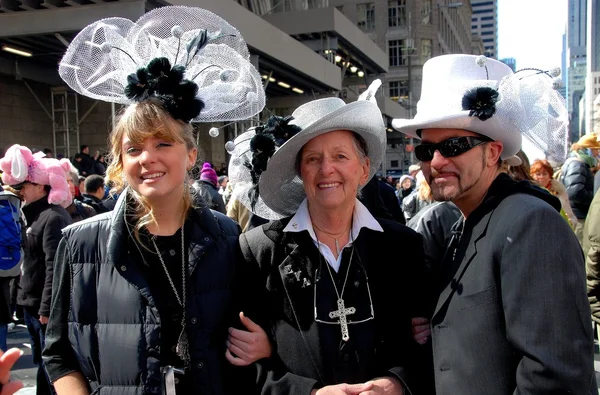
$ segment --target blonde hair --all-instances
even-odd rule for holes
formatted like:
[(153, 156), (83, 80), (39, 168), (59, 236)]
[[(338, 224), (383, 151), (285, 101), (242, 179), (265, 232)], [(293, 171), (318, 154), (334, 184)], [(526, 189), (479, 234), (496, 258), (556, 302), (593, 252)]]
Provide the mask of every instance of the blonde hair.
[(422, 201), (433, 202), (434, 198), (430, 187), (426, 180), (422, 180), (418, 188), (417, 195), (418, 193), (418, 198)]
[[(116, 126), (109, 136), (110, 155), (111, 159), (106, 171), (106, 182), (111, 184), (115, 192), (122, 192), (128, 184), (124, 175), (122, 149), (124, 135), (135, 144), (140, 144), (149, 137), (154, 137), (168, 141), (185, 144), (188, 150), (196, 148), (191, 125), (175, 119), (166, 111), (158, 99), (151, 98), (141, 102), (128, 106), (120, 117)], [(140, 243), (139, 232), (143, 227), (156, 221), (152, 207), (146, 198), (131, 189), (135, 204), (134, 208), (134, 233), (136, 240)], [(193, 199), (188, 186), (184, 191), (181, 224), (185, 221), (189, 209), (193, 207)]]

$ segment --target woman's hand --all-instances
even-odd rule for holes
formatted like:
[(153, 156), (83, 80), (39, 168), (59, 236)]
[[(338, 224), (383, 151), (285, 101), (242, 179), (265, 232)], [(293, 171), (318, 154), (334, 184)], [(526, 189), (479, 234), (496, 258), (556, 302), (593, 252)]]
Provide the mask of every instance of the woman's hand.
[(372, 387), (369, 389), (360, 393), (359, 395), (404, 395), (404, 391), (402, 385), (398, 379), (394, 377), (383, 377), (372, 380), (364, 384), (370, 384)]
[(367, 382), (369, 383), (353, 384), (344, 384), (333, 385), (327, 386), (317, 390), (312, 390), (310, 395), (359, 395), (365, 393), (373, 388), (373, 382)]
[(12, 348), (3, 353), (0, 349), (0, 381), (1, 387), (0, 395), (11, 395), (15, 393), (23, 387), (23, 383), (17, 380), (13, 381), (10, 381), (10, 371), (13, 366), (16, 362), (23, 354), (23, 352), (17, 348)]
[(418, 343), (422, 345), (427, 343), (428, 339), (431, 335), (431, 331), (430, 327), (429, 322), (426, 318), (421, 317), (412, 318), (412, 329), (413, 339)]
[(261, 359), (270, 357), (272, 351), (268, 336), (264, 330), (241, 312), (239, 313), (240, 319), (247, 331), (229, 328), (229, 333), (227, 343), (226, 359), (232, 364), (236, 366), (247, 366), (256, 361)]

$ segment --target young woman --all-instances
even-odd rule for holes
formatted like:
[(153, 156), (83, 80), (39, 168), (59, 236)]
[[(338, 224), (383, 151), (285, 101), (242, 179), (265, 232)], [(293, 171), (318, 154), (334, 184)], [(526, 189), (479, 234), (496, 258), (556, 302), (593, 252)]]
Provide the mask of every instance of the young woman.
[[(48, 373), (59, 395), (100, 394), (163, 394), (219, 394), (241, 393), (232, 387), (237, 383), (227, 372), (233, 367), (225, 358), (228, 329), (237, 319), (233, 287), (237, 259), (239, 227), (224, 215), (196, 205), (190, 191), (189, 173), (196, 164), (197, 149), (190, 121), (234, 120), (256, 113), (264, 106), (264, 94), (259, 75), (247, 59), (247, 48), (236, 30), (219, 17), (205, 10), (185, 7), (162, 7), (144, 15), (130, 31), (124, 32), (122, 18), (106, 19), (86, 27), (73, 41), (61, 63), (60, 75), (82, 94), (129, 103), (110, 136), (111, 159), (106, 176), (120, 195), (113, 210), (64, 229), (56, 260), (52, 307), (44, 356)], [(88, 62), (110, 68), (113, 72), (90, 75)], [(138, 68), (144, 54), (165, 55), (150, 60), (146, 67)], [(118, 78), (124, 65), (130, 67), (125, 84)], [(174, 41), (174, 46), (153, 42), (161, 33), (163, 42)], [(81, 86), (94, 78), (103, 79), (92, 86)], [(245, 353), (244, 362), (252, 362), (252, 353)], [(216, 77), (202, 72), (216, 69)], [(113, 84), (104, 84), (107, 78), (116, 78)], [(234, 65), (227, 74), (218, 72)], [(102, 51), (87, 51), (95, 45)], [(85, 57), (103, 57), (92, 62)], [(169, 52), (170, 48), (182, 48), (176, 53)], [(175, 21), (185, 22), (184, 26), (173, 25)]]

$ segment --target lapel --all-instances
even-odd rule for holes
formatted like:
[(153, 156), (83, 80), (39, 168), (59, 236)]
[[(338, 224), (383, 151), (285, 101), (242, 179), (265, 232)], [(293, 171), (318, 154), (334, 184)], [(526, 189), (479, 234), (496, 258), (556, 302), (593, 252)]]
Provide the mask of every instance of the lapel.
[(188, 274), (191, 276), (193, 272), (206, 252), (216, 241), (221, 235), (221, 229), (216, 218), (209, 208), (203, 207), (202, 208), (194, 209), (190, 216), (190, 220), (185, 223), (190, 225), (186, 227), (186, 232), (189, 232), (188, 257)]
[(283, 250), (286, 255), (278, 269), (285, 293), (286, 303), (284, 303), (284, 311), (289, 321), (298, 325), (298, 329), (302, 334), (302, 339), (312, 361), (318, 378), (323, 370), (323, 362), (321, 358), (321, 345), (318, 326), (314, 321), (314, 299), (315, 271), (320, 265), (320, 256), (308, 232), (286, 232), (281, 239)]
[(434, 318), (450, 300), (457, 290), (461, 288), (460, 282), (466, 270), (477, 255), (477, 243), (486, 235), (493, 210), (486, 213), (477, 223), (473, 228), (467, 223), (465, 223), (463, 233), (457, 249), (456, 256), (454, 260), (449, 259), (454, 252), (449, 249), (446, 253), (443, 262), (440, 284), (442, 288), (433, 316)]

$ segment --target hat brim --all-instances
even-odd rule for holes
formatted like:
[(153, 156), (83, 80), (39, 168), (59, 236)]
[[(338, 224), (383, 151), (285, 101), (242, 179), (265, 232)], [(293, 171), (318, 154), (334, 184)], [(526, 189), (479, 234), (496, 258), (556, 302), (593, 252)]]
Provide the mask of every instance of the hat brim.
[[(516, 154), (521, 149), (522, 135), (516, 130), (508, 130), (500, 125), (497, 119), (493, 116), (485, 121), (473, 116), (469, 116), (469, 111), (462, 111), (455, 114), (432, 117), (425, 119), (394, 119), (391, 126), (398, 131), (412, 137), (421, 138), (417, 133), (421, 129), (460, 129), (470, 131), (490, 138), (495, 141), (499, 141), (503, 143), (503, 151), (501, 157), (502, 160), (508, 160)], [(516, 162), (511, 159), (514, 164)]]
[(348, 104), (330, 113), (325, 117), (316, 121), (288, 140), (279, 148), (268, 162), (266, 171), (261, 175), (259, 183), (260, 195), (265, 204), (272, 210), (283, 218), (294, 214), (305, 197), (304, 187), (302, 181), (296, 171), (296, 157), (304, 145), (314, 138), (326, 133), (339, 130), (348, 130), (357, 133), (365, 140), (370, 161), (369, 179), (374, 176), (383, 159), (386, 143), (385, 127), (380, 110), (376, 104), (368, 101), (357, 101)]

